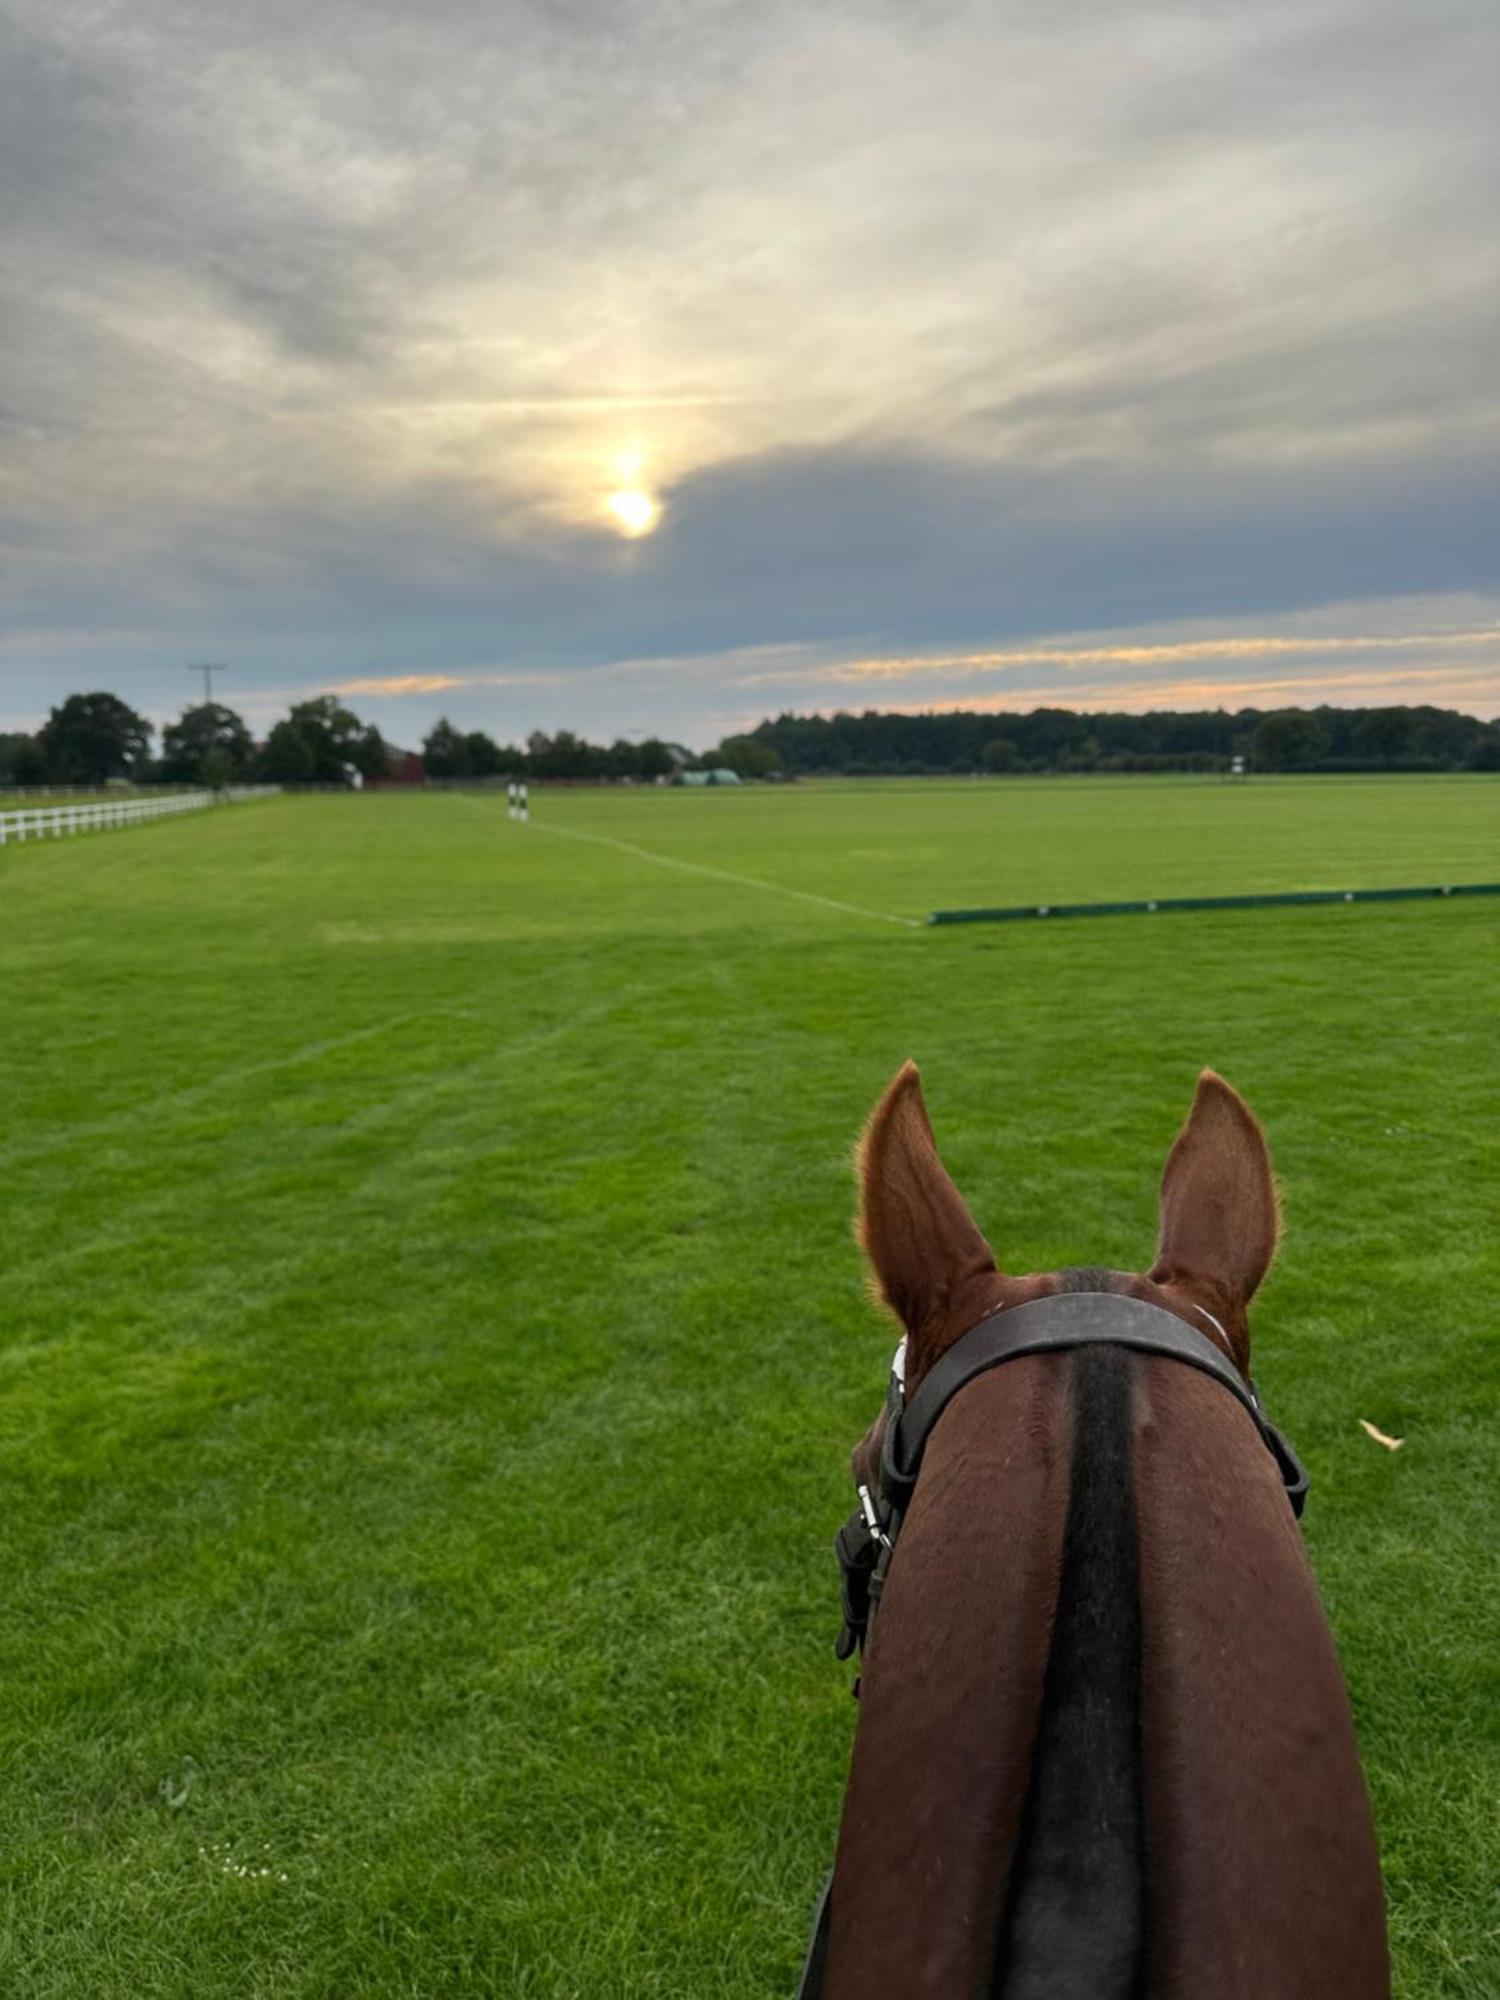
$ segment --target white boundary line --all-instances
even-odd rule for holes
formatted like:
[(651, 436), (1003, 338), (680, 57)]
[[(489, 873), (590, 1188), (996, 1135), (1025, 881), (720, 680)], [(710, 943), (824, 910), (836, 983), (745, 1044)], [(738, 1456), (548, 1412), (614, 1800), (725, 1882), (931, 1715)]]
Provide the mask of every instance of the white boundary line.
[(787, 897), (853, 916), (914, 928), (926, 928), (919, 919), (871, 909), (721, 869), (668, 856), (612, 837), (539, 821), (531, 823), (537, 831), (604, 846), (659, 865)]

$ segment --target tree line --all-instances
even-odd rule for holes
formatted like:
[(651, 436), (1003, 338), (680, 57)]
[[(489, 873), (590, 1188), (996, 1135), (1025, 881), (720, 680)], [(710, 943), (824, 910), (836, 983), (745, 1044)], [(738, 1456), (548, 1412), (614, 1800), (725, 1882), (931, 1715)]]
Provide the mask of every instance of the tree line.
[(461, 732), (443, 717), (424, 738), (420, 754), (425, 776), (438, 780), (482, 779), (499, 776), (523, 776), (540, 780), (653, 780), (670, 776), (675, 770), (701, 761), (686, 749), (651, 736), (636, 742), (621, 738), (606, 746), (592, 744), (567, 729), (552, 735), (533, 731), (523, 748), (498, 744), (483, 730)]
[(653, 780), (699, 760), (686, 748), (654, 738), (595, 746), (570, 731), (531, 734), (524, 748), (499, 743), (483, 730), (460, 731), (443, 717), (429, 731), (417, 753), (398, 748), (331, 695), (299, 702), (258, 743), (240, 714), (220, 702), (192, 704), (162, 730), (159, 754), (152, 754), (153, 728), (148, 720), (111, 692), (67, 696), (35, 734), (0, 734), (0, 786), (96, 785), (118, 782), (223, 786), (242, 783), (347, 785), (353, 772), (364, 782), (484, 780), (512, 775), (547, 780)]
[(1160, 711), (1138, 714), (1041, 708), (1028, 712), (839, 713), (832, 716), (782, 714), (697, 756), (661, 739), (594, 745), (568, 731), (530, 735), (525, 748), (498, 745), (482, 731), (463, 733), (441, 719), (424, 741), (421, 754), (427, 777), (454, 780), (504, 775), (563, 780), (654, 779), (684, 767), (721, 766), (749, 779), (823, 775), (913, 775), (1227, 770), (1235, 756), (1260, 771), (1500, 770), (1500, 724), (1431, 706), (1344, 709), (1324, 706), (1312, 710)]
[(375, 725), (365, 723), (329, 695), (298, 703), (258, 743), (240, 714), (213, 700), (190, 706), (162, 731), (160, 755), (152, 755), (153, 725), (114, 694), (99, 691), (67, 696), (35, 734), (0, 735), (0, 786), (93, 785), (119, 782), (223, 786), (254, 782), (346, 785), (352, 770), (366, 781), (386, 777), (394, 755)]
[(791, 775), (1224, 771), (1236, 755), (1260, 771), (1405, 771), (1500, 770), (1500, 719), (1489, 722), (1432, 705), (1344, 708), (1321, 706), (1314, 709), (1110, 712), (1039, 708), (1029, 712), (841, 713), (830, 716), (784, 714), (721, 746), (722, 761), (733, 762), (744, 745)]
[(0, 786), (104, 784), (116, 780), (220, 786), (250, 782), (344, 785), (352, 779), (465, 782), (523, 776), (542, 781), (653, 781), (694, 765), (729, 767), (742, 777), (1057, 773), (1225, 770), (1235, 756), (1261, 771), (1500, 771), (1500, 724), (1431, 706), (1121, 713), (1042, 708), (1023, 713), (976, 712), (784, 714), (725, 740), (701, 757), (660, 737), (595, 745), (570, 731), (531, 734), (524, 747), (499, 743), (483, 730), (460, 731), (444, 716), (429, 730), (418, 753), (398, 749), (331, 695), (298, 702), (258, 743), (241, 716), (220, 702), (193, 704), (162, 730), (160, 754), (152, 754), (152, 724), (111, 693), (69, 695), (34, 734), (0, 735)]

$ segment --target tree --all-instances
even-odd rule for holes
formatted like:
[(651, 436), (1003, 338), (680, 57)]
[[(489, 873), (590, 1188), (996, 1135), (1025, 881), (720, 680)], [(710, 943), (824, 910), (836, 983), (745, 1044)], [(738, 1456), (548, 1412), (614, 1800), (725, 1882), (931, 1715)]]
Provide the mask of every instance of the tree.
[(198, 783), (215, 791), (223, 791), (240, 777), (227, 750), (217, 745), (206, 751), (199, 763)]
[(268, 782), (282, 784), (306, 783), (313, 781), (316, 761), (312, 745), (302, 730), (289, 719), (283, 719), (273, 726), (257, 760), (258, 775)]
[(1024, 718), (1026, 755), (1058, 767), (1081, 743), (1088, 733), (1091, 718), (1073, 711), (1054, 708), (1038, 708)]
[(734, 770), (742, 778), (762, 778), (781, 774), (784, 769), (782, 757), (775, 747), (748, 735), (742, 734), (725, 739), (711, 755), (712, 763)]
[(151, 725), (114, 694), (98, 692), (69, 696), (61, 705), (53, 708), (35, 740), (45, 775), (43, 782), (64, 784), (97, 783), (137, 776), (149, 760)]
[(275, 783), (311, 782), (338, 785), (347, 784), (349, 766), (366, 778), (384, 777), (390, 757), (378, 727), (364, 724), (332, 696), (323, 696), (294, 705), (286, 718), (272, 729), (259, 764), (263, 775)]
[(513, 747), (500, 745), (484, 731), (476, 730), (468, 733), (465, 738), (471, 771), (477, 777), (491, 777), (522, 772), (525, 768), (525, 757)]
[(366, 780), (381, 779), (387, 775), (391, 761), (391, 753), (377, 725), (370, 723), (359, 727), (351, 745), (349, 760)]
[(425, 770), (430, 777), (441, 779), (455, 779), (469, 776), (471, 769), (470, 741), (445, 718), (439, 719), (423, 741), (422, 754)]
[(528, 739), (530, 772), (538, 778), (562, 779), (596, 777), (606, 774), (608, 753), (582, 740), (573, 731), (561, 730), (551, 739), (539, 732)]
[(670, 776), (675, 768), (675, 762), (669, 749), (661, 739), (649, 736), (639, 744), (637, 754), (637, 767), (642, 778), (649, 780)]
[(1475, 719), (1429, 705), (1421, 705), (1411, 709), (1412, 737), (1408, 753), (1412, 761), (1424, 764), (1431, 768), (1451, 768), (1462, 766), (1472, 746), (1477, 729)]
[(986, 741), (982, 753), (982, 762), (985, 769), (993, 773), (1013, 771), (1020, 762), (1020, 754), (1016, 744), (1010, 737), (998, 736)]
[(1351, 734), (1352, 746), (1358, 756), (1380, 762), (1392, 762), (1411, 755), (1414, 719), (1411, 709), (1404, 707), (1389, 707), (1365, 711), (1355, 723)]
[(1318, 761), (1328, 747), (1327, 733), (1315, 717), (1301, 710), (1291, 709), (1265, 714), (1256, 727), (1252, 741), (1254, 765), (1261, 770), (1290, 770), (1305, 769)]
[(34, 738), (24, 732), (0, 733), (0, 786), (27, 786), (41, 781), (39, 776), (27, 775), (32, 772), (40, 773), (41, 765)]
[(241, 780), (249, 774), (254, 757), (254, 743), (242, 717), (222, 704), (209, 702), (187, 707), (179, 718), (164, 729), (159, 774), (167, 782), (210, 783), (217, 787)]

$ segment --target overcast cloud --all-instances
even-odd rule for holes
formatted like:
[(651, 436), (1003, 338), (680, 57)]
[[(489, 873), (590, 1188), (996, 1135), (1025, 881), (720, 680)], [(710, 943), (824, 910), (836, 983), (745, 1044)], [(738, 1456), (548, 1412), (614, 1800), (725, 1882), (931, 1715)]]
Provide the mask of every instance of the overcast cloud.
[[(30, 725), (72, 687), (111, 686), (160, 720), (191, 694), (185, 661), (228, 659), (223, 694), (263, 726), (288, 699), (338, 686), (396, 739), (414, 743), (438, 712), (509, 737), (539, 726), (658, 730), (699, 743), (780, 707), (1432, 700), (1500, 711), (1496, 192), (1500, 18), (1492, 3), (1187, 5), (591, 5), (183, 0), (6, 0), (0, 18), (0, 727)], [(623, 539), (606, 504), (621, 484), (651, 492), (663, 510), (656, 533)]]

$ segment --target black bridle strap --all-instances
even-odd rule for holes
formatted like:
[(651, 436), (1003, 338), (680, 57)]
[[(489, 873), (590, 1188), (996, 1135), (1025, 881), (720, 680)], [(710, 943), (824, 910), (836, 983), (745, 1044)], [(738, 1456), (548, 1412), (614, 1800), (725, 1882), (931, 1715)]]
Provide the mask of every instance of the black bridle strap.
[(1301, 1517), (1308, 1477), (1289, 1443), (1263, 1413), (1255, 1390), (1215, 1342), (1164, 1308), (1124, 1294), (1096, 1292), (1055, 1293), (999, 1312), (970, 1328), (935, 1362), (902, 1410), (886, 1424), (880, 1477), (886, 1499), (900, 1516), (909, 1506), (929, 1436), (952, 1398), (977, 1376), (1019, 1356), (1098, 1344), (1121, 1346), (1183, 1362), (1218, 1380), (1246, 1410), (1276, 1462), (1294, 1515)]
[(831, 1900), (833, 1876), (830, 1871), (819, 1897), (803, 1971), (795, 2000), (817, 2000), (823, 1991), (831, 1923)]

